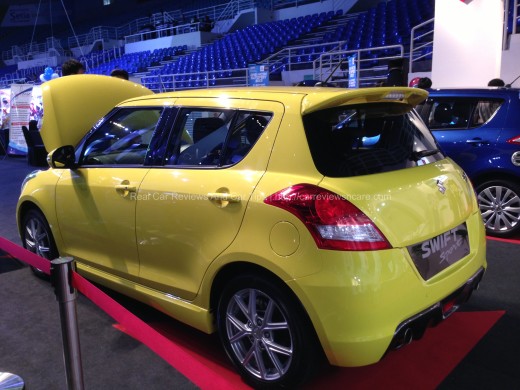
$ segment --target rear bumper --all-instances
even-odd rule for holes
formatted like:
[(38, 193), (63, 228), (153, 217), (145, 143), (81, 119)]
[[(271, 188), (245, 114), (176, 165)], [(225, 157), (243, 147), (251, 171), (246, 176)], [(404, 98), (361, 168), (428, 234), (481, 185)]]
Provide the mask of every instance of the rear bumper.
[(461, 287), (451, 294), (434, 305), (418, 314), (411, 317), (400, 324), (397, 328), (388, 350), (394, 350), (421, 338), (428, 327), (433, 327), (448, 317), (460, 307), (464, 303), (468, 301), (472, 293), (478, 286), (483, 277), (485, 270), (482, 268), (474, 275)]
[[(446, 317), (467, 299), (478, 284), (486, 267), (486, 254), (484, 229), (479, 212), (467, 219), (470, 245), (470, 252), (466, 257), (427, 280), (423, 279), (417, 271), (407, 249), (403, 248), (366, 252), (351, 252), (329, 251), (322, 261), (323, 269), (318, 273), (287, 282), (302, 302), (313, 323), (326, 356), (332, 365), (352, 367), (376, 363), (391, 349), (395, 349), (410, 339), (419, 338), (427, 327)], [(322, 251), (316, 250), (315, 255), (320, 256)]]

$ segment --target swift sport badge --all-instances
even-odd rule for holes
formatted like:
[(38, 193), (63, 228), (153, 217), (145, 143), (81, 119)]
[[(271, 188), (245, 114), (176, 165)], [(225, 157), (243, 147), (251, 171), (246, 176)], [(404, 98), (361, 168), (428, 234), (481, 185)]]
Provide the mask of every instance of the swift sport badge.
[(439, 191), (443, 194), (445, 194), (446, 190), (446, 187), (444, 185), (444, 181), (438, 178), (436, 183)]

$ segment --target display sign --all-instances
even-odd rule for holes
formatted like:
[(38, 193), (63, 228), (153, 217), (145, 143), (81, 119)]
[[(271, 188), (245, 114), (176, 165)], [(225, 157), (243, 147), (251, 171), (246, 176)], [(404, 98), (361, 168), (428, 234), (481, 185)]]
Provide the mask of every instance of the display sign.
[(11, 87), (11, 94), (9, 116), (9, 135), (8, 154), (22, 155), (27, 153), (27, 147), (22, 130), (22, 126), (28, 126), (30, 118), (30, 110), (33, 86), (25, 84), (13, 84)]
[(264, 65), (258, 65), (249, 65), (249, 81), (248, 86), (265, 86), (269, 85), (269, 77), (268, 66)]
[(353, 55), (348, 57), (348, 88), (357, 88), (358, 86), (357, 68), (356, 64), (357, 56)]

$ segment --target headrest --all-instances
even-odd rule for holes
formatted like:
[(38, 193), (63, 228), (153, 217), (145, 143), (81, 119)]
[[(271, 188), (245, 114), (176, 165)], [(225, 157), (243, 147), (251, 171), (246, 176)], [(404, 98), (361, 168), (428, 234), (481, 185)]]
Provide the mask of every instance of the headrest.
[(450, 123), (452, 119), (452, 110), (450, 104), (446, 103), (440, 103), (437, 107), (434, 114), (434, 118), (435, 122), (442, 124), (443, 123)]
[(214, 117), (210, 117), (206, 118), (199, 118), (195, 119), (193, 127), (193, 141), (197, 142), (225, 124), (224, 120), (222, 118)]

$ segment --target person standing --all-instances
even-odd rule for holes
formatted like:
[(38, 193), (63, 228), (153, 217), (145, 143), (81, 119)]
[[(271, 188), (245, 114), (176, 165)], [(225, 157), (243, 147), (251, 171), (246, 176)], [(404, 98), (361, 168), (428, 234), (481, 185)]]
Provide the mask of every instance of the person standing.
[(129, 80), (129, 73), (126, 71), (127, 70), (115, 68), (117, 69), (113, 69), (110, 75), (110, 76), (120, 78), (125, 80)]
[(85, 66), (79, 61), (75, 59), (69, 59), (62, 64), (62, 76), (74, 75), (75, 74), (84, 74), (86, 70), (85, 71)]

